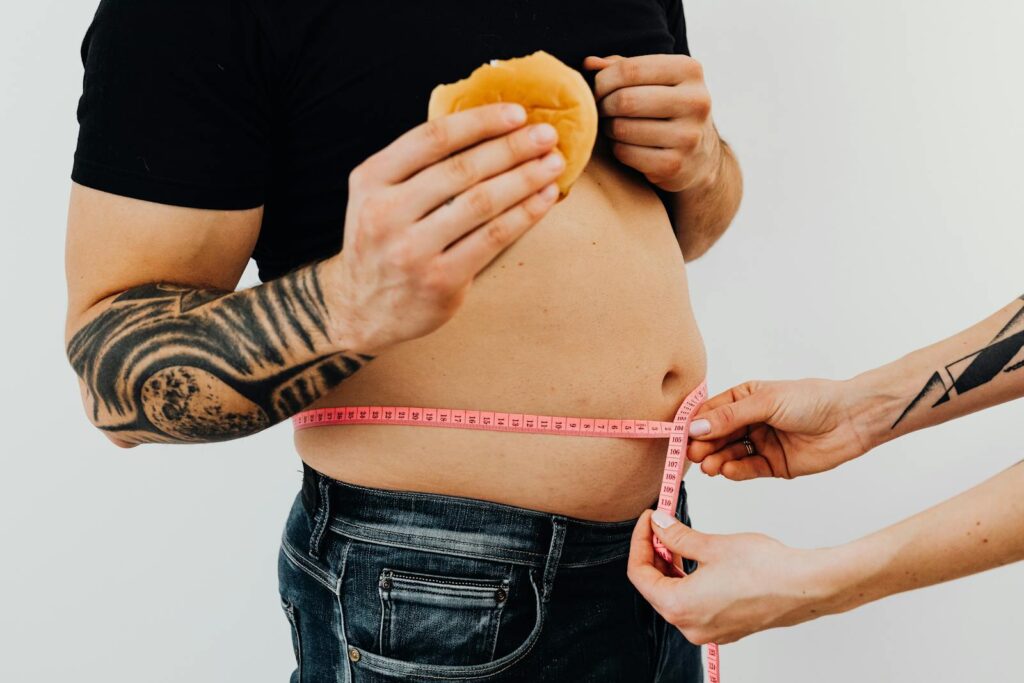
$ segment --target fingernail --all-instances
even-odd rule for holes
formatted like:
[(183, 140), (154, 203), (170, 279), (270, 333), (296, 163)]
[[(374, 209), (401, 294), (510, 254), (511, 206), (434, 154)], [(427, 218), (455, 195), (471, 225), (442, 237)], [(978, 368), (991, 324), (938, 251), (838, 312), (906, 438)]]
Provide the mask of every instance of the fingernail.
[(658, 526), (662, 528), (667, 528), (677, 523), (678, 520), (672, 515), (658, 508), (652, 515), (652, 521)]
[(689, 431), (689, 435), (697, 437), (707, 435), (711, 430), (711, 423), (706, 419), (699, 419), (692, 422)]
[(540, 144), (546, 144), (554, 141), (557, 137), (557, 133), (554, 127), (549, 124), (543, 123), (534, 126), (530, 132), (530, 136), (533, 141)]
[(540, 193), (541, 198), (547, 201), (553, 200), (558, 195), (559, 191), (558, 185), (554, 183), (547, 185)]
[(515, 104), (508, 104), (503, 107), (503, 115), (506, 121), (510, 124), (521, 124), (525, 121), (527, 116), (525, 110), (521, 105)]
[(560, 153), (554, 151), (547, 155), (542, 162), (545, 167), (553, 171), (557, 171), (562, 169), (564, 165), (564, 161)]

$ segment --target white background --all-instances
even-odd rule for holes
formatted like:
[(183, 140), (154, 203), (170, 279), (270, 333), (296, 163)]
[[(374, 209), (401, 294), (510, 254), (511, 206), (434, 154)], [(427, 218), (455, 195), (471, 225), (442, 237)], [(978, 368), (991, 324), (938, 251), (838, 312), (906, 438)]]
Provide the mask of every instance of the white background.
[[(747, 180), (742, 214), (720, 244), (691, 268), (692, 297), (710, 354), (712, 390), (749, 378), (846, 377), (960, 330), (1024, 292), (1024, 173), (1024, 97), (1022, 87), (1024, 4), (1007, 2), (691, 0), (687, 5), (692, 50), (705, 64), (720, 131), (737, 149)], [(276, 558), (280, 529), (300, 479), (288, 425), (226, 445), (116, 450), (87, 425), (62, 347), (64, 297), (62, 243), (81, 74), (78, 49), (96, 1), (38, 0), (6, 5), (0, 20), (0, 178), (3, 376), (0, 508), (0, 681), (284, 681), (293, 664), (287, 627), (276, 596)], [(856, 612), (758, 636), (722, 649), (726, 682), (1024, 681), (1024, 564), (877, 603)], [(912, 514), (990, 476), (1024, 456), (1023, 406), (1017, 402), (903, 439), (837, 471), (804, 480), (737, 484), (690, 476), (695, 523), (710, 532), (762, 530), (795, 545), (810, 547), (841, 543)]]

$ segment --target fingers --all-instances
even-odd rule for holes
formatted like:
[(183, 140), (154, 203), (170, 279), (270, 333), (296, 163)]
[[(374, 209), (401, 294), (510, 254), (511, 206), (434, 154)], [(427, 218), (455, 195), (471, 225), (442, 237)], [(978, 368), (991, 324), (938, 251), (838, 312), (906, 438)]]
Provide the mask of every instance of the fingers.
[(749, 426), (769, 421), (774, 413), (774, 404), (772, 398), (764, 391), (756, 391), (743, 398), (736, 398), (731, 402), (723, 400), (714, 400), (715, 405), (708, 410), (713, 401), (708, 402), (698, 418), (690, 424), (690, 437), (704, 441), (710, 441), (718, 439), (734, 440), (744, 433)]
[(720, 469), (722, 475), (733, 481), (743, 481), (757, 478), (781, 476), (774, 472), (767, 458), (760, 455), (755, 455), (724, 463)]
[(612, 152), (619, 161), (646, 174), (650, 178), (671, 178), (677, 176), (683, 167), (683, 159), (676, 150), (633, 145), (619, 142), (614, 142), (612, 146)]
[(681, 586), (681, 579), (669, 576), (655, 566), (656, 557), (653, 550), (651, 524), (651, 511), (645, 511), (637, 522), (632, 535), (627, 570), (627, 576), (644, 598), (660, 611), (663, 606), (671, 603), (674, 599), (674, 590)]
[(656, 54), (625, 58), (589, 62), (602, 70), (595, 76), (595, 98), (599, 99), (621, 88), (637, 85), (676, 85), (690, 75), (698, 75), (702, 73), (699, 62), (685, 55), (660, 55)]
[(684, 142), (680, 133), (680, 127), (670, 120), (620, 117), (605, 118), (601, 123), (601, 127), (606, 136), (615, 141), (632, 145), (651, 147), (672, 147), (681, 146)]
[(360, 167), (360, 171), (373, 181), (383, 184), (396, 184), (405, 180), (418, 171), (472, 145), (518, 128), (526, 122), (526, 113), (521, 105), (509, 103), (477, 107), (429, 121), (408, 131), (382, 150), (368, 158)]
[(708, 537), (684, 524), (671, 515), (660, 510), (651, 515), (651, 524), (654, 532), (667, 548), (679, 556), (699, 561), (704, 560), (707, 541)]
[(559, 194), (557, 184), (550, 183), (484, 225), (474, 230), (441, 254), (438, 261), (441, 270), (460, 282), (470, 280), (501, 252), (539, 221), (554, 204)]
[(672, 87), (661, 85), (637, 85), (615, 91), (598, 101), (599, 115), (607, 117), (629, 117), (670, 118), (680, 116), (686, 113), (684, 101)]
[(700, 468), (703, 473), (711, 476), (715, 476), (722, 473), (722, 467), (727, 463), (741, 460), (748, 457), (755, 457), (747, 449), (742, 440), (728, 443), (707, 456), (702, 458), (700, 462)]
[[(473, 147), (426, 168), (404, 183), (400, 188), (403, 210), (410, 212), (407, 218), (412, 221), (418, 220), (450, 199), (467, 191), (482, 182), (547, 153), (553, 149), (557, 142), (557, 132), (551, 124), (542, 123), (523, 128)], [(486, 215), (469, 227), (475, 227), (494, 215)], [(469, 197), (474, 201), (483, 201), (483, 197)], [(554, 178), (561, 171), (561, 167), (553, 167), (556, 172)], [(521, 196), (506, 204), (504, 208), (519, 200)], [(488, 204), (481, 206), (486, 209)]]

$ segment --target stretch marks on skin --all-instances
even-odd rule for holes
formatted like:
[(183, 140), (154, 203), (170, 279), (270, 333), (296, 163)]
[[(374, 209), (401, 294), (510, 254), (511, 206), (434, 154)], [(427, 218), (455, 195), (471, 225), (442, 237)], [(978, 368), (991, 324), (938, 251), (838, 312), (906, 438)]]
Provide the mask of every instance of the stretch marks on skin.
[[(326, 426), (353, 425), (385, 425), (418, 426), (613, 438), (668, 438), (669, 442), (657, 508), (675, 516), (679, 498), (690, 424), (694, 414), (707, 398), (706, 382), (702, 383), (681, 402), (672, 422), (645, 420), (604, 419), (566, 416), (554, 416), (407, 406), (347, 406), (309, 410), (294, 415), (292, 419), (295, 430)], [(720, 660), (717, 644), (710, 643), (707, 647), (707, 667), (709, 683), (720, 683)], [(682, 576), (681, 570), (674, 564), (672, 553), (655, 537), (654, 550)]]

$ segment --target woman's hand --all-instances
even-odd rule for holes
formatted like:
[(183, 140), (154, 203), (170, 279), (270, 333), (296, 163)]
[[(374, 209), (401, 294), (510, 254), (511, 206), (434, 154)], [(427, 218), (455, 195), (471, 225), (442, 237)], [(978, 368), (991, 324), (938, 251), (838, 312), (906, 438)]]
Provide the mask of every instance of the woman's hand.
[(648, 181), (666, 191), (675, 192), (713, 184), (723, 159), (722, 144), (711, 118), (711, 98), (705, 82), (701, 64), (690, 56), (679, 54), (654, 54), (625, 58), (618, 56), (603, 57), (589, 56), (584, 61), (584, 69), (599, 70), (595, 77), (595, 95), (602, 118), (602, 131), (612, 142), (612, 151), (618, 160), (644, 174)]
[[(829, 550), (796, 550), (762, 534), (709, 535), (693, 530), (667, 514), (647, 511), (639, 519), (633, 533), (628, 566), (628, 578), (661, 616), (674, 625), (693, 643), (729, 643), (764, 629), (792, 625), (822, 616), (822, 604), (828, 604), (834, 591), (822, 578), (834, 574), (828, 569), (838, 565)], [(694, 573), (681, 578), (652, 550), (652, 526), (657, 535), (674, 554), (678, 566), (680, 556), (695, 560), (700, 564)]]
[(564, 160), (556, 149), (557, 133), (548, 123), (524, 127), (526, 111), (518, 104), (493, 104), (466, 110), (419, 125), (367, 159), (350, 174), (343, 249), (327, 263), (329, 297), (334, 338), (347, 341), (345, 348), (371, 354), (391, 344), (427, 335), (448, 321), (460, 306), (475, 275), (544, 216), (559, 196), (555, 181), (564, 167)]
[[(733, 481), (765, 477), (791, 478), (826, 471), (867, 452), (871, 448), (866, 432), (858, 427), (855, 420), (860, 411), (860, 393), (851, 382), (807, 379), (798, 381), (748, 382), (734, 387), (708, 400), (691, 425), (688, 459), (700, 464), (703, 472), (712, 476), (720, 474)], [(750, 439), (754, 453), (749, 453), (743, 438)]]

